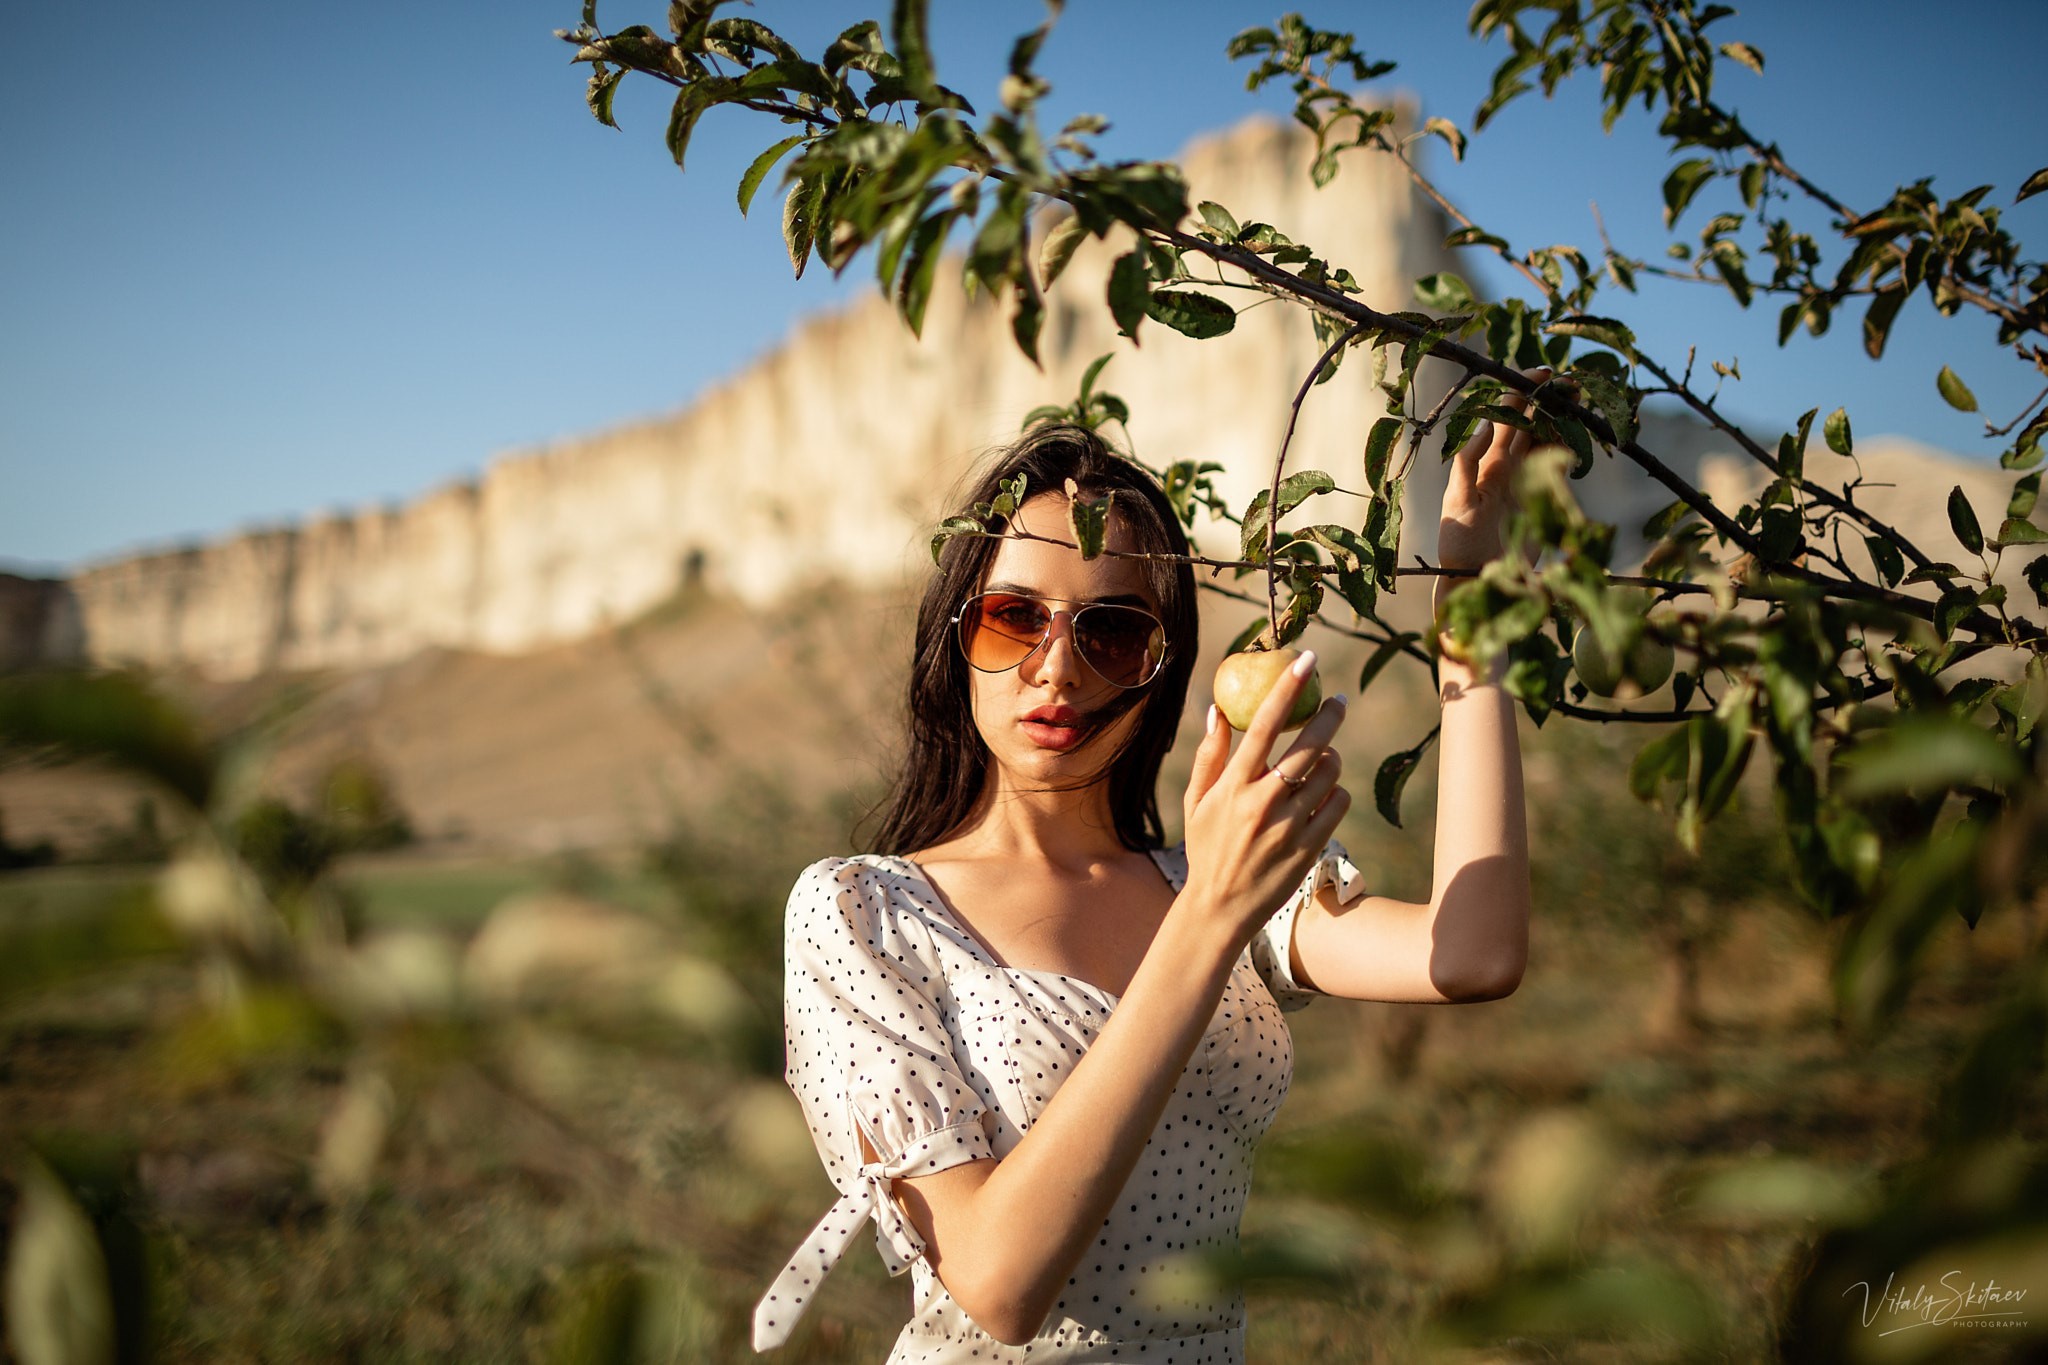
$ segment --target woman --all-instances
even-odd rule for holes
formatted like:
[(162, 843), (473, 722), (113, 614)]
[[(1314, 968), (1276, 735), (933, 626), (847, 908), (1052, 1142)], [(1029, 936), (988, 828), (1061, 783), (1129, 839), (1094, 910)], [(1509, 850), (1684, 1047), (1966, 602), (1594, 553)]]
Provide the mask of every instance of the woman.
[[(1528, 873), (1519, 760), (1511, 703), (1498, 685), (1445, 658), (1435, 890), (1426, 905), (1368, 895), (1333, 832), (1351, 804), (1331, 742), (1345, 718), (1345, 698), (1331, 697), (1284, 747), (1280, 728), (1306, 673), (1283, 675), (1238, 745), (1212, 705), (1183, 801), (1184, 844), (1166, 850), (1153, 785), (1177, 728), (1196, 654), (1194, 579), (1188, 564), (1108, 554), (1086, 561), (1071, 544), (1065, 487), (1091, 502), (1113, 493), (1106, 544), (1111, 551), (1187, 554), (1185, 537), (1158, 486), (1082, 427), (1039, 426), (989, 468), (967, 501), (993, 501), (1002, 481), (1024, 472), (1028, 496), (1002, 537), (954, 537), (919, 610), (905, 765), (873, 853), (813, 863), (790, 894), (787, 922), (786, 1073), (841, 1197), (757, 1307), (754, 1346), (764, 1351), (785, 1339), (832, 1265), (871, 1218), (890, 1273), (913, 1270), (915, 1312), (888, 1361), (1241, 1361), (1243, 1299), (1175, 1269), (1183, 1256), (1234, 1245), (1254, 1151), (1286, 1090), (1293, 1055), (1282, 1013), (1320, 994), (1394, 1002), (1497, 999), (1516, 988), (1526, 960)], [(1501, 552), (1501, 521), (1526, 434), (1483, 430), (1453, 460), (1438, 544), (1446, 567), (1475, 567)]]

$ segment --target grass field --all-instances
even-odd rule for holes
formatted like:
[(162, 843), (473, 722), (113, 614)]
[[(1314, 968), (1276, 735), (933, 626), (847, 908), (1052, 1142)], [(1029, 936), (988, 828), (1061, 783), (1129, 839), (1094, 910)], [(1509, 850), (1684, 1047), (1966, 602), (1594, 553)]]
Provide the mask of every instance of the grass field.
[[(194, 954), (155, 913), (151, 869), (52, 869), (0, 877), (0, 1116), (11, 1223), (24, 1140), (99, 1173), (96, 1213), (133, 1222), (152, 1270), (146, 1315), (160, 1361), (745, 1360), (752, 1301), (833, 1197), (779, 1076), (778, 930), (782, 898), (800, 866), (832, 847), (832, 819), (819, 814), (782, 848), (738, 827), (687, 831), (659, 849), (511, 863), (386, 858), (345, 865), (333, 885), (366, 962), (357, 1007)], [(1544, 740), (1529, 758), (1539, 909), (1526, 982), (1506, 1001), (1438, 1008), (1323, 1000), (1294, 1015), (1296, 1082), (1262, 1156), (1244, 1231), (1252, 1361), (1768, 1360), (1797, 1269), (1824, 1228), (1856, 1220), (1927, 1136), (1938, 1094), (1985, 1002), (1986, 983), (2025, 950), (2031, 927), (2015, 920), (1944, 928), (1894, 1029), (1867, 1039), (1837, 1028), (1827, 982), (1837, 931), (1792, 905), (1762, 797), (1716, 828), (1700, 861), (1677, 852), (1660, 815), (1565, 780), (1588, 764), (1612, 762), (1592, 741)], [(448, 983), (491, 910), (521, 893), (574, 897), (713, 975), (667, 976), (670, 1007), (625, 1007), (599, 989), (487, 1006)], [(908, 1280), (889, 1281), (862, 1238), (780, 1360), (880, 1362), (907, 1310)], [(1424, 892), (1426, 843), (1357, 815), (1342, 837), (1396, 895)], [(1940, 1359), (2017, 1359), (2029, 1346), (1950, 1328)], [(2047, 1131), (2037, 1093), (2019, 1128), (2034, 1143)]]

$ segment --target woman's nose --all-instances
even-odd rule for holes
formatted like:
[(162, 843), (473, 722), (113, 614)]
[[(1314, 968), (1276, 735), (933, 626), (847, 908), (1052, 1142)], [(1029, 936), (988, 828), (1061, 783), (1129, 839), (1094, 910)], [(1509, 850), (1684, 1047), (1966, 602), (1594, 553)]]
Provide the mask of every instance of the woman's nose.
[(1060, 611), (1054, 613), (1046, 638), (1025, 662), (1024, 670), (1035, 684), (1065, 684), (1077, 686), (1083, 681), (1079, 657), (1074, 644), (1072, 612)]

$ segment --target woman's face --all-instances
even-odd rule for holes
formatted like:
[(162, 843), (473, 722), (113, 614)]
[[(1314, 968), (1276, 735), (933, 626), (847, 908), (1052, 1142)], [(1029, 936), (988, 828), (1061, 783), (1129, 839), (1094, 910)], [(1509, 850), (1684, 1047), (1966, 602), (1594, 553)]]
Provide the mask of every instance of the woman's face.
[[(1140, 721), (1141, 705), (1103, 727), (1097, 714), (1126, 691), (1102, 678), (1075, 650), (1070, 613), (1092, 602), (1109, 601), (1144, 607), (1158, 616), (1160, 608), (1137, 561), (1103, 556), (1087, 561), (1071, 546), (1007, 537), (1001, 540), (979, 591), (1010, 592), (1043, 598), (1057, 614), (1047, 639), (1015, 668), (995, 672), (969, 671), (974, 721), (995, 763), (1033, 787), (1040, 781), (1065, 785), (1087, 775), (1120, 747)], [(1047, 491), (1028, 499), (1015, 518), (1017, 526), (1032, 534), (1072, 541), (1065, 496)], [(1136, 549), (1112, 508), (1105, 543), (1107, 549)], [(1091, 741), (1086, 751), (1076, 751), (1083, 740)]]

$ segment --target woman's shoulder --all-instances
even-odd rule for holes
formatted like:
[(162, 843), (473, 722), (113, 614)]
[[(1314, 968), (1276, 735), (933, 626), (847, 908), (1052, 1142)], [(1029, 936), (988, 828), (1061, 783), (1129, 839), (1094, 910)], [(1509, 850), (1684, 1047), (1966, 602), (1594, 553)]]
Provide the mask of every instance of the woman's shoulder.
[(902, 859), (885, 854), (865, 853), (821, 858), (805, 867), (797, 878), (788, 898), (787, 918), (791, 925), (833, 912), (865, 929), (894, 923), (906, 916), (917, 916), (919, 909), (913, 890), (917, 872)]
[(800, 887), (806, 883), (852, 885), (864, 882), (895, 882), (903, 880), (911, 871), (905, 859), (875, 852), (822, 857), (807, 866), (798, 874), (797, 883)]

